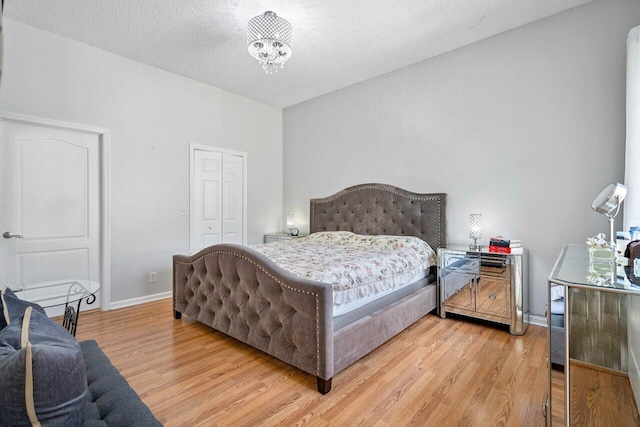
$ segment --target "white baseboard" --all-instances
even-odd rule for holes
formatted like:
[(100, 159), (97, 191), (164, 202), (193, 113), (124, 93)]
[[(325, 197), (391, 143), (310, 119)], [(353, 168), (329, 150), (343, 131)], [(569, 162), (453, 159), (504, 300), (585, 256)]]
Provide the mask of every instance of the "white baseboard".
[(111, 302), (110, 309), (113, 310), (136, 305), (148, 302), (150, 302), (173, 297), (172, 296), (172, 291), (163, 292), (151, 295), (113, 302)]
[(547, 321), (546, 317), (542, 315), (530, 314), (529, 316), (529, 320), (530, 324), (543, 327), (547, 327)]

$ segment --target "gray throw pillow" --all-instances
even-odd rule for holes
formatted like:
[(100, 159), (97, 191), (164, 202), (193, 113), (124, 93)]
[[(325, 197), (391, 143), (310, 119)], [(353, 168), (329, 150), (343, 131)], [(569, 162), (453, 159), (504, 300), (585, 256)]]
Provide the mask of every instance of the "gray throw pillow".
[(0, 331), (10, 323), (11, 319), (23, 316), (26, 308), (30, 306), (35, 310), (43, 314), (46, 314), (44, 309), (37, 304), (20, 299), (11, 289), (5, 286), (0, 292)]
[(84, 423), (85, 409), (88, 396), (86, 374), (83, 357), (78, 342), (61, 326), (50, 320), (47, 316), (28, 307), (23, 316), (13, 319), (9, 325), (0, 331), (0, 426), (30, 426), (34, 424), (34, 419), (43, 426), (80, 426)]

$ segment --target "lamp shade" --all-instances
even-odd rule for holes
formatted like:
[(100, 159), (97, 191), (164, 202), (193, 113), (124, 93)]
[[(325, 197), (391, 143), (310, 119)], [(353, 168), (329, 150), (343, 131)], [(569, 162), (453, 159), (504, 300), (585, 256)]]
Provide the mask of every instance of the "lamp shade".
[(481, 239), (482, 235), (482, 214), (470, 214), (470, 228), (469, 235), (471, 239)]

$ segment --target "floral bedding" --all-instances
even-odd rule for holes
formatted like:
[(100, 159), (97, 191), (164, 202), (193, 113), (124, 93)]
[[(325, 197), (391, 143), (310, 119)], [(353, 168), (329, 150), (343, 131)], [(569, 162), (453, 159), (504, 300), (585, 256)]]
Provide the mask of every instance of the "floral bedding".
[(424, 276), (427, 269), (436, 262), (436, 254), (426, 242), (416, 237), (408, 236), (366, 236), (343, 231), (336, 232), (320, 232), (296, 239), (251, 246), (255, 250), (261, 252), (282, 268), (301, 277), (334, 285), (334, 305), (345, 304), (368, 295), (385, 291)]

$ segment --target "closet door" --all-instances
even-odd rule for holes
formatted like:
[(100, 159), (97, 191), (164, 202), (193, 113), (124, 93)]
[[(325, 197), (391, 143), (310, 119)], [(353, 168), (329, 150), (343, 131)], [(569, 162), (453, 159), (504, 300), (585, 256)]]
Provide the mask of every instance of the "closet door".
[(191, 231), (191, 252), (222, 242), (222, 153), (210, 151), (194, 150), (193, 190), (192, 209), (193, 213)]
[(192, 177), (191, 192), (190, 250), (193, 252), (218, 243), (232, 243), (241, 244), (245, 243), (245, 180), (246, 154), (223, 151), (218, 151), (208, 147), (201, 149), (192, 148), (192, 156), (191, 173)]
[(223, 231), (223, 243), (230, 243), (243, 244), (243, 199), (244, 201), (243, 189), (244, 185), (243, 180), (244, 175), (243, 166), (243, 157), (236, 155), (227, 153), (223, 153), (222, 157), (223, 161), (223, 199), (222, 203), (224, 212), (222, 229)]

